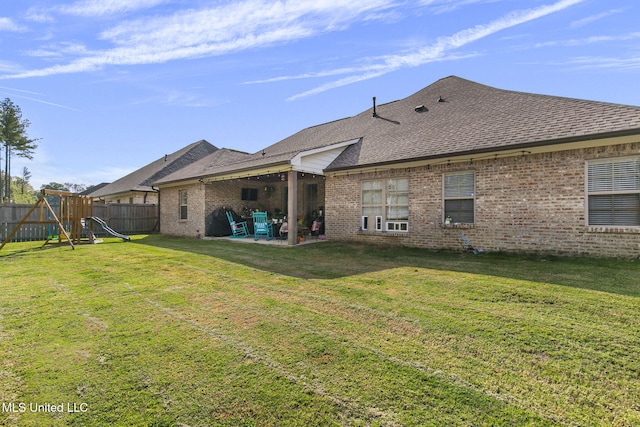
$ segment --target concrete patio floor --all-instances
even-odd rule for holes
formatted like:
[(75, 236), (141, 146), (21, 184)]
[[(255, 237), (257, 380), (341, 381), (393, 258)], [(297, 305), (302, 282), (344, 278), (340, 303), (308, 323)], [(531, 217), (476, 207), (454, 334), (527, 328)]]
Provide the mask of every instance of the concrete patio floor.
[(260, 237), (258, 240), (254, 240), (254, 236), (250, 236), (245, 238), (240, 238), (229, 236), (217, 237), (213, 237), (207, 236), (202, 238), (205, 240), (223, 240), (235, 242), (243, 244), (256, 244), (269, 245), (283, 247), (295, 247), (303, 245), (326, 242), (326, 240), (322, 240), (315, 237), (305, 237), (304, 242), (299, 243), (295, 245), (289, 245), (286, 240), (281, 240), (274, 238), (270, 240), (266, 240), (264, 237)]

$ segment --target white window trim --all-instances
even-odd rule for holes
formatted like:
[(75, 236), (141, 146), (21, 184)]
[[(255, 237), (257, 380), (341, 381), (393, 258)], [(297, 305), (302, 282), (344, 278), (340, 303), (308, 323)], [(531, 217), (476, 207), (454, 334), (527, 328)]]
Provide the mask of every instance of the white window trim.
[[(473, 222), (467, 223), (458, 223), (461, 224), (475, 224), (477, 219), (476, 204), (476, 195), (477, 175), (475, 170), (463, 170), (465, 171), (446, 172), (442, 174), (442, 224), (445, 224), (446, 218), (446, 201), (451, 200), (466, 200), (473, 199)], [(474, 184), (473, 192), (472, 197), (446, 197), (446, 181), (445, 177), (453, 175), (462, 175), (464, 174), (473, 174)]]
[(586, 160), (584, 166), (584, 226), (590, 228), (606, 230), (607, 229), (640, 229), (640, 226), (622, 225), (590, 225), (589, 216), (589, 196), (592, 195), (627, 194), (640, 194), (640, 190), (634, 191), (617, 191), (589, 192), (589, 165), (612, 163), (619, 161), (638, 159), (640, 159), (640, 156), (636, 155), (630, 155), (628, 156), (621, 156), (606, 158), (601, 158)]
[(409, 232), (408, 221), (397, 221), (393, 220), (395, 221), (387, 221), (386, 224), (386, 231), (391, 232)]
[[(409, 231), (409, 220), (386, 220), (385, 216), (388, 206), (386, 201), (387, 199), (387, 181), (391, 179), (406, 179), (408, 184), (410, 183), (409, 178), (405, 177), (393, 178), (387, 178), (370, 179), (364, 180), (360, 183), (361, 189), (360, 195), (361, 199), (361, 212), (362, 210), (362, 183), (365, 182), (382, 181), (382, 200), (380, 206), (382, 209), (383, 214), (372, 217), (368, 217), (365, 215), (361, 215), (361, 222), (360, 231), (368, 231), (372, 230), (379, 232), (408, 233)], [(406, 207), (409, 208), (409, 203)]]
[[(178, 206), (178, 220), (184, 222), (184, 221), (188, 221), (188, 194), (186, 189), (182, 189), (178, 191), (178, 197), (179, 201)], [(186, 217), (182, 219), (182, 208), (185, 207), (186, 209)], [(185, 193), (187, 201), (183, 206), (182, 198)]]

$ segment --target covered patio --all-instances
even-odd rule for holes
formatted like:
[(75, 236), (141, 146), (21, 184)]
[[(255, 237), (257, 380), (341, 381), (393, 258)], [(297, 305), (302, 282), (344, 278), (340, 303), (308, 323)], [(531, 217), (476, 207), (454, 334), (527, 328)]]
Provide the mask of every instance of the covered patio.
[(324, 169), (330, 164), (348, 147), (358, 142), (359, 138), (303, 151), (279, 153), (270, 153), (268, 148), (262, 152), (251, 155), (247, 160), (224, 166), (197, 180), (205, 187), (205, 216), (217, 209), (233, 210), (245, 221), (250, 222), (252, 211), (266, 211), (270, 219), (276, 221), (274, 228), (279, 228), (285, 220), (288, 225), (287, 245), (296, 245), (307, 240), (314, 222), (322, 224), (322, 230), (317, 234), (324, 234), (325, 218), (325, 180)]
[[(251, 239), (234, 238), (239, 241), (248, 240), (253, 241), (252, 212), (266, 212), (273, 225), (274, 241), (283, 244), (279, 233), (283, 223), (287, 222), (288, 234), (285, 243), (291, 246), (302, 243), (314, 237), (320, 241), (324, 232), (325, 176), (317, 174), (290, 170), (288, 171), (266, 171), (266, 173), (240, 177), (233, 177), (219, 180), (203, 181), (205, 188), (205, 208), (206, 220), (205, 237), (217, 235), (208, 228), (213, 221), (211, 217), (217, 210), (234, 211), (236, 222), (246, 222)], [(312, 235), (312, 224), (317, 225)], [(218, 217), (217, 221), (224, 221)], [(264, 237), (258, 241), (265, 241)]]
[(160, 188), (161, 200), (161, 232), (176, 235), (220, 236), (224, 234), (210, 232), (212, 214), (217, 213), (217, 222), (221, 216), (220, 212), (234, 211), (234, 222), (243, 221), (250, 223), (252, 212), (267, 212), (269, 220), (274, 221), (274, 229), (278, 229), (285, 220), (288, 226), (288, 237), (285, 243), (292, 246), (306, 241), (313, 223), (322, 223), (324, 230), (315, 230), (317, 235), (324, 234), (325, 218), (325, 179), (324, 170), (347, 148), (359, 142), (360, 138), (332, 143), (322, 141), (300, 140), (301, 134), (289, 141), (285, 141), (266, 148), (261, 152), (250, 154), (228, 149), (219, 149), (208, 156), (154, 183)]

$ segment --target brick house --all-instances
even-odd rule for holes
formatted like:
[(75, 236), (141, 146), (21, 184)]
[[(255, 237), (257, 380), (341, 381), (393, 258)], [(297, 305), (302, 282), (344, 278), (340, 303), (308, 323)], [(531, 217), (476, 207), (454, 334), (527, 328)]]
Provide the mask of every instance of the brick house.
[[(432, 248), (462, 249), (460, 234), (464, 233), (475, 245), (486, 250), (522, 251), (640, 257), (640, 107), (501, 90), (452, 76), (440, 80), (406, 98), (376, 106), (353, 117), (307, 128), (257, 153), (212, 161), (206, 159), (156, 182), (163, 194), (162, 233), (194, 235), (193, 227), (204, 229), (205, 212), (220, 205), (241, 205), (245, 189), (256, 188), (266, 210), (285, 205), (290, 219), (307, 215), (310, 206), (323, 211), (327, 239)], [(174, 229), (180, 206), (167, 206), (188, 192), (195, 223), (188, 229)]]

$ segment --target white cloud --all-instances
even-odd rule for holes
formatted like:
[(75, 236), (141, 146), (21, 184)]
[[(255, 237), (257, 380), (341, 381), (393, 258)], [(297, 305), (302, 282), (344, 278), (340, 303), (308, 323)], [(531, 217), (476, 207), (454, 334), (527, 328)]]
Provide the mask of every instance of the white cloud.
[(30, 8), (25, 15), (25, 19), (29, 21), (40, 23), (48, 23), (55, 22), (54, 18), (50, 12), (42, 10), (35, 8)]
[(27, 52), (28, 56), (50, 59), (62, 59), (71, 56), (80, 56), (92, 54), (92, 53), (84, 44), (64, 42), (63, 43), (44, 46), (38, 49)]
[(152, 88), (151, 90), (157, 93), (149, 97), (135, 100), (130, 102), (131, 105), (148, 104), (159, 104), (171, 106), (190, 107), (194, 108), (203, 107), (209, 107), (219, 105), (223, 102), (215, 98), (196, 90), (191, 91), (172, 88)]
[(627, 58), (615, 57), (581, 57), (573, 58), (561, 64), (564, 65), (572, 65), (582, 69), (615, 69), (623, 71), (626, 70), (635, 70), (640, 69), (640, 56), (632, 56)]
[(41, 99), (46, 96), (41, 93), (31, 91), (8, 87), (0, 86), (0, 92), (14, 98), (18, 98), (25, 99), (35, 102), (73, 111), (80, 111), (76, 109), (65, 105), (57, 103), (52, 102)]
[(288, 100), (293, 100), (303, 97), (316, 94), (335, 88), (376, 77), (404, 68), (419, 66), (431, 62), (444, 60), (445, 56), (451, 51), (505, 29), (513, 27), (563, 10), (585, 0), (563, 0), (553, 4), (525, 10), (515, 11), (487, 24), (480, 25), (460, 31), (450, 36), (440, 37), (431, 45), (410, 52), (378, 58), (378, 62), (353, 70), (360, 73), (326, 84), (293, 96)]
[(537, 44), (533, 47), (560, 46), (575, 46), (588, 45), (596, 43), (601, 43), (623, 41), (633, 40), (639, 38), (640, 38), (640, 32), (635, 32), (627, 34), (612, 36), (593, 36), (585, 38), (579, 39), (561, 40), (551, 41)]
[(0, 73), (12, 74), (16, 74), (21, 72), (21, 68), (18, 65), (11, 62), (5, 61), (0, 60)]
[(26, 28), (17, 24), (12, 20), (9, 18), (4, 17), (0, 17), (0, 31), (15, 32), (21, 32), (26, 31)]
[(572, 22), (571, 25), (572, 28), (578, 28), (589, 24), (594, 22), (612, 15), (617, 14), (624, 12), (624, 9), (614, 9), (594, 15)]
[(82, 0), (68, 6), (62, 6), (56, 9), (59, 13), (81, 16), (98, 16), (109, 15), (127, 12), (140, 9), (151, 8), (163, 3), (167, 3), (167, 0)]
[(274, 37), (265, 35), (277, 35), (276, 39), (286, 40), (303, 37), (325, 31), (334, 31), (355, 20), (367, 20), (369, 13), (385, 9), (392, 4), (391, 0), (358, 1), (354, 0), (328, 0), (275, 2), (263, 0), (247, 0), (240, 2), (234, 2), (219, 7), (193, 11), (189, 10), (177, 13), (172, 16), (126, 22), (103, 33), (102, 38), (110, 40), (119, 45), (157, 47), (166, 46), (170, 49), (187, 46), (198, 46), (204, 44), (224, 45), (239, 39), (259, 44), (261, 39), (269, 39)]
[(453, 12), (461, 8), (472, 4), (479, 3), (494, 3), (502, 0), (422, 0), (417, 3), (423, 6), (431, 6), (432, 13), (441, 14)]
[[(370, 19), (374, 13), (383, 11), (392, 6), (395, 0), (306, 0), (273, 2), (265, 0), (245, 0), (207, 9), (181, 11), (170, 16), (128, 21), (103, 32), (100, 37), (116, 46), (111, 49), (90, 52), (65, 64), (9, 75), (0, 76), (0, 79), (35, 77), (66, 73), (93, 71), (108, 65), (128, 65), (162, 63), (175, 60), (214, 56), (301, 39), (326, 32), (337, 31), (353, 23)], [(53, 55), (52, 50), (35, 51), (39, 55)], [(112, 7), (125, 2), (112, 0), (106, 4)], [(140, 0), (134, 4), (139, 6), (145, 2)], [(93, 1), (84, 3), (99, 4)]]

